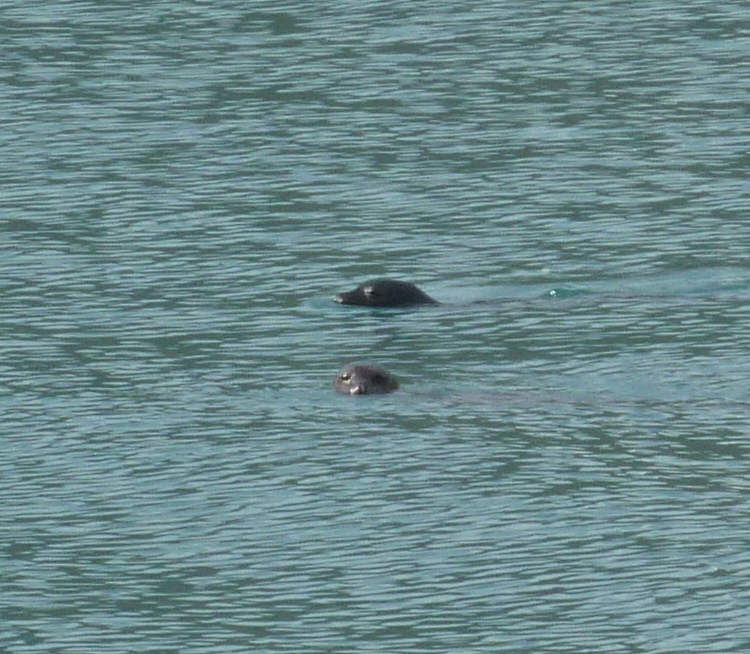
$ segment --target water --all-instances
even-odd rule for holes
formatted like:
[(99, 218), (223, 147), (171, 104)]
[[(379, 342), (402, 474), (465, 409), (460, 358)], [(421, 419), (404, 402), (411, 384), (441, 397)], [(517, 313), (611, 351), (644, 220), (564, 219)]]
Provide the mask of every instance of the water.
[[(0, 9), (2, 190), (0, 364), (0, 476), (4, 483), (0, 521), (0, 649), (9, 652), (643, 652), (746, 652), (750, 646), (749, 417), (750, 290), (747, 80), (750, 25), (744, 3), (468, 3), (244, 3), (60, 3), (44, 9), (10, 1)], [(335, 305), (332, 294), (381, 274), (415, 281), (444, 305), (413, 311), (370, 311)], [(393, 395), (352, 400), (331, 391), (340, 364), (376, 360), (398, 377), (403, 388)]]

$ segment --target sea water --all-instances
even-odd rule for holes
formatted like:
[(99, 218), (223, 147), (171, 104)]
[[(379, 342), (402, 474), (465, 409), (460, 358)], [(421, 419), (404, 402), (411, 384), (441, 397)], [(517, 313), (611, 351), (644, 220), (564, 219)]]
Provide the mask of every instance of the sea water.
[[(0, 649), (17, 654), (36, 652), (268, 652), (553, 652), (666, 653), (747, 652), (750, 647), (750, 250), (749, 18), (743, 2), (396, 2), (70, 2), (5, 2), (1, 10), (0, 411)], [(414, 281), (443, 304), (408, 312), (337, 306), (331, 297), (367, 279), (387, 276)], [(336, 369), (353, 360), (384, 365), (402, 384), (392, 396), (348, 398), (331, 389)]]

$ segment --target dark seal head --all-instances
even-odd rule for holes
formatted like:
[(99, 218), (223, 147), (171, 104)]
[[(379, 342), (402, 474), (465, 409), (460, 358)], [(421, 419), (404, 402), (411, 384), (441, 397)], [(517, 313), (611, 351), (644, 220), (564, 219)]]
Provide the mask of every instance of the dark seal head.
[(378, 279), (365, 282), (353, 290), (336, 295), (334, 300), (342, 304), (375, 307), (403, 307), (415, 305), (439, 304), (415, 285), (409, 282), (387, 279)]
[(334, 380), (334, 387), (337, 392), (350, 395), (373, 394), (381, 394), (388, 393), (397, 389), (399, 384), (382, 366), (359, 364), (348, 364), (341, 369)]

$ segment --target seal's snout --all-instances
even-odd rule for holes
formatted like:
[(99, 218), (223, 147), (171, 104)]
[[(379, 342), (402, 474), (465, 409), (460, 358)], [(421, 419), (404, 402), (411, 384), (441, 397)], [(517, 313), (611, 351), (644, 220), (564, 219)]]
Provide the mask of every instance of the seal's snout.
[(333, 299), (336, 303), (343, 304), (357, 304), (354, 300), (352, 292), (342, 292), (335, 295)]
[(356, 395), (365, 394), (366, 390), (365, 389), (362, 385), (355, 385), (357, 386), (353, 386), (350, 390), (350, 395)]

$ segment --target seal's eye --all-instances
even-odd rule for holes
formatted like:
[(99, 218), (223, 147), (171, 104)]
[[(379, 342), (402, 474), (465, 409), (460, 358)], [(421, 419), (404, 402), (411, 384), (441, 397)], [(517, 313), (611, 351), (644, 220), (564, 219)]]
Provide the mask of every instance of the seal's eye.
[(375, 289), (371, 286), (368, 286), (364, 287), (363, 292), (365, 295), (369, 297), (375, 295)]
[(339, 378), (342, 381), (349, 381), (351, 378), (351, 374), (349, 373), (342, 373)]

